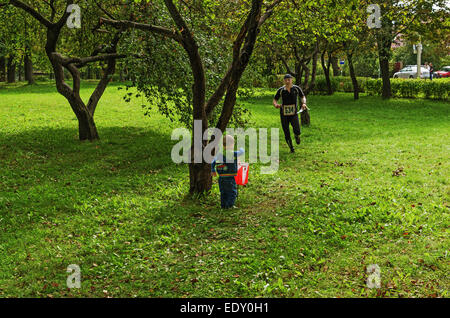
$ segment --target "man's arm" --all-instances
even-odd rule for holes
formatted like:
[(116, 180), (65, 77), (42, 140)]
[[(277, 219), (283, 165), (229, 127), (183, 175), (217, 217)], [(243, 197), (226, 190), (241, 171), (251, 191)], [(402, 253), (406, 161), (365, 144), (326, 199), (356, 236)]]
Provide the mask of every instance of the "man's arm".
[(282, 105), (278, 104), (278, 101), (281, 95), (281, 89), (278, 89), (275, 96), (273, 100), (273, 106), (276, 108), (280, 108), (281, 106)]
[(301, 102), (301, 107), (303, 110), (307, 108), (306, 101), (307, 103), (306, 98), (306, 96), (305, 95), (300, 87), (298, 87), (299, 94), (299, 98)]
[(273, 102), (274, 107), (276, 108), (280, 108), (281, 107), (280, 103), (279, 105), (276, 99), (274, 99)]

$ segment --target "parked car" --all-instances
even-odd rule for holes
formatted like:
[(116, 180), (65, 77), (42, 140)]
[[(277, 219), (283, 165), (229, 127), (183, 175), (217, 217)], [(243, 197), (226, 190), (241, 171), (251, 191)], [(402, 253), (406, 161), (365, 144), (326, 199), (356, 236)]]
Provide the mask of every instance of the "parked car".
[[(417, 78), (417, 66), (415, 65), (408, 65), (402, 69), (398, 72), (394, 73), (393, 78)], [(420, 77), (423, 78), (429, 78), (429, 71), (425, 66), (421, 66), (421, 73)]]
[(450, 66), (446, 66), (442, 68), (442, 70), (437, 71), (433, 73), (433, 77), (438, 78), (450, 77)]

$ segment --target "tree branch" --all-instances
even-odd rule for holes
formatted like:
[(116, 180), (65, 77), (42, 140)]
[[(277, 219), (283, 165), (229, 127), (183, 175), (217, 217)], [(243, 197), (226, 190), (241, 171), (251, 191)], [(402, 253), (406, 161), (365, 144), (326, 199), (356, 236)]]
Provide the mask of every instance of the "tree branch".
[(39, 13), (34, 9), (21, 1), (15, 0), (10, 0), (10, 4), (27, 12), (28, 13), (46, 27), (49, 28), (53, 26), (53, 23), (48, 20)]
[(164, 27), (147, 24), (139, 23), (134, 22), (125, 20), (116, 20), (110, 19), (100, 18), (100, 24), (106, 24), (111, 26), (117, 29), (137, 29), (145, 31), (148, 31), (166, 36), (173, 39), (178, 42), (182, 42), (182, 37), (175, 31)]

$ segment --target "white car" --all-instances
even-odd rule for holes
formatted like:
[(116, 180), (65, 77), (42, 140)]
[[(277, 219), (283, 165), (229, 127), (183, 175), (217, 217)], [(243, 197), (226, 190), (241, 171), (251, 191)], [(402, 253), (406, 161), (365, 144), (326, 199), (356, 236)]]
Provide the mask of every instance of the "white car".
[[(396, 72), (393, 76), (393, 78), (417, 78), (417, 65), (408, 65), (402, 69), (398, 72)], [(429, 71), (425, 66), (421, 66), (421, 71), (420, 78), (429, 78)]]

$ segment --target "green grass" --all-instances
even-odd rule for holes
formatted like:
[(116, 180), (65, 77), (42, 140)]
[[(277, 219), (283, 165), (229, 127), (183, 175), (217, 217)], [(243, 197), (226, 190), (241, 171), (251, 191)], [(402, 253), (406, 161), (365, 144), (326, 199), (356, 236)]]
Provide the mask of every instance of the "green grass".
[[(171, 163), (170, 148), (177, 142), (170, 139), (171, 129), (179, 127), (155, 112), (145, 118), (138, 99), (126, 104), (115, 84), (108, 88), (97, 109), (96, 121), (101, 141), (80, 143), (77, 139), (77, 122), (67, 103), (49, 83), (33, 86), (0, 86), (0, 297), (344, 297), (449, 297), (449, 245), (449, 103), (412, 99), (395, 99), (384, 101), (377, 97), (365, 96), (354, 102), (351, 94), (338, 93), (333, 96), (310, 96), (312, 126), (302, 130), (302, 143), (293, 155), (289, 153), (280, 129), (280, 170), (274, 175), (259, 175), (259, 164), (252, 164), (248, 186), (240, 189), (236, 210), (221, 210), (216, 178), (211, 195), (198, 201), (188, 198), (188, 170), (186, 165)], [(280, 127), (278, 111), (271, 106), (273, 91), (260, 89), (259, 95), (247, 103), (256, 127)], [(66, 286), (68, 264), (79, 264), (82, 272), (82, 288), (69, 290)], [(366, 288), (366, 265), (379, 264), (381, 271), (381, 289)], [(93, 89), (93, 84), (84, 83), (82, 92), (85, 99)]]

